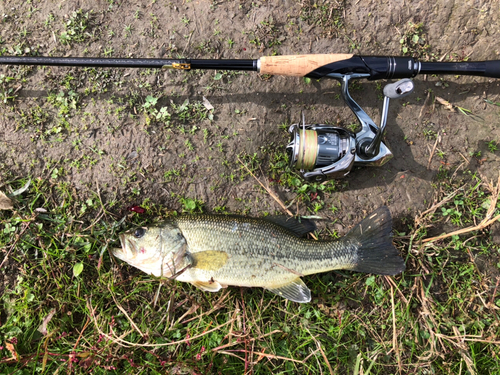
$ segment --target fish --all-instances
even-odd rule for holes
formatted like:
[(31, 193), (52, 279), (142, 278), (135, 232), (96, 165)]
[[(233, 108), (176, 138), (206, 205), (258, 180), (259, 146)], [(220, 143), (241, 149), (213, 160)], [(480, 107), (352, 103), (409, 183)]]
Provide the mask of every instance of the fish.
[(390, 212), (386, 206), (382, 206), (366, 217), (343, 237), (336, 240), (314, 240), (303, 236), (316, 228), (313, 222), (279, 216), (256, 218), (232, 215), (212, 215), (208, 214), (182, 215), (156, 226), (135, 228), (119, 235), (121, 247), (111, 250), (115, 257), (151, 275), (190, 283), (204, 291), (216, 292), (229, 286), (260, 287), (294, 302), (306, 303), (311, 301), (311, 292), (302, 279), (304, 276), (341, 269), (383, 275), (395, 275), (405, 271), (405, 262), (392, 242), (392, 220)]

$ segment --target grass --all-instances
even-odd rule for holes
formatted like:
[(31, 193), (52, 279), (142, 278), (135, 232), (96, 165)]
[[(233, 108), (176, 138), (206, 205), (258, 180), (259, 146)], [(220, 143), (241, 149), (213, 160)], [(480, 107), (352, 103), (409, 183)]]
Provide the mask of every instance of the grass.
[[(289, 302), (262, 290), (232, 287), (218, 294), (204, 293), (187, 284), (154, 278), (111, 258), (108, 250), (117, 244), (117, 233), (132, 226), (154, 224), (175, 213), (145, 201), (146, 214), (129, 211), (114, 196), (102, 197), (99, 191), (90, 193), (82, 202), (67, 183), (34, 179), (26, 192), (15, 197), (15, 210), (0, 212), (1, 227), (0, 240), (4, 255), (1, 269), (6, 281), (1, 299), (1, 327), (0, 372), (17, 374), (67, 372), (72, 373), (222, 373), (290, 373), (313, 374), (324, 373), (377, 374), (400, 373), (493, 373), (500, 366), (498, 276), (498, 246), (490, 241), (487, 229), (428, 243), (421, 240), (441, 231), (434, 229), (451, 222), (457, 228), (479, 221), (484, 217), (491, 201), (491, 187), (470, 173), (452, 184), (447, 180), (440, 185), (442, 206), (408, 222), (403, 233), (400, 229), (394, 240), (407, 260), (407, 270), (402, 276), (386, 277), (339, 271), (304, 278), (313, 292), (313, 302), (303, 305)], [(180, 197), (183, 209), (189, 211), (202, 209), (202, 201)], [(27, 181), (13, 178), (1, 187), (5, 192), (19, 189)]]
[(345, 26), (344, 16), (345, 4), (340, 2), (334, 3), (327, 1), (320, 1), (312, 3), (301, 2), (300, 19), (306, 22), (310, 25), (314, 25), (321, 28), (321, 35), (328, 38), (337, 37), (344, 28)]

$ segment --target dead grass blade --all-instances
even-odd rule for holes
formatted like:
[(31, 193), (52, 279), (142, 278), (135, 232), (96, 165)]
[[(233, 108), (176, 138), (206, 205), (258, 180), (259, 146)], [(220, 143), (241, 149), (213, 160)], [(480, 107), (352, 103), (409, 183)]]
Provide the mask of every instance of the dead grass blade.
[(426, 355), (419, 356), (419, 360), (428, 360), (434, 357), (440, 353), (436, 347), (438, 342), (443, 352), (447, 351), (446, 350), (443, 343), (441, 339), (435, 331), (433, 327), (437, 327), (439, 326), (434, 318), (432, 311), (432, 301), (427, 298), (424, 286), (421, 277), (418, 277), (416, 281), (416, 285), (418, 289), (419, 293), (418, 292), (417, 297), (420, 301), (422, 308), (420, 312), (421, 318), (423, 322), (427, 327), (427, 329), (430, 335), (430, 339), (428, 341), (430, 344), (430, 349)]
[(94, 324), (96, 329), (102, 336), (120, 346), (127, 348), (141, 347), (144, 348), (155, 348), (176, 345), (197, 339), (218, 330), (223, 327), (229, 325), (236, 319), (232, 319), (200, 334), (181, 340), (166, 343), (158, 344), (146, 343), (142, 344), (130, 342), (122, 339), (134, 331), (132, 330), (125, 332), (120, 336), (116, 336), (113, 332), (111, 335), (105, 332), (100, 328), (98, 320), (95, 314), (95, 309), (92, 304), (91, 297), (87, 301), (87, 307), (90, 313), (91, 319)]
[(484, 219), (477, 225), (465, 228), (435, 237), (425, 239), (422, 241), (423, 243), (432, 242), (453, 236), (457, 235), (461, 235), (473, 231), (478, 231), (484, 229), (499, 219), (500, 219), (500, 214), (492, 218), (493, 215), (496, 209), (497, 202), (500, 194), (500, 174), (497, 183), (494, 187), (490, 184), (490, 191), (492, 192), (490, 200), (490, 206), (488, 210)]
[(399, 349), (399, 344), (397, 339), (396, 318), (395, 312), (394, 293), (394, 289), (392, 285), (393, 284), (390, 285), (391, 289), (391, 300), (393, 331), (393, 348), (395, 352), (398, 364), (398, 369), (400, 374), (402, 374), (402, 363), (400, 354)]
[(242, 160), (238, 157), (237, 158), (237, 159), (254, 179), (265, 189), (268, 193), (281, 207), (286, 213), (292, 217), (294, 216), (286, 207), (276, 195), (276, 194), (262, 183), (252, 172)]
[[(276, 333), (281, 333), (282, 331), (277, 329), (265, 334), (263, 334), (257, 337), (248, 339), (248, 342), (254, 342), (261, 339), (272, 335)], [(220, 346), (216, 348), (212, 349), (212, 351), (219, 351), (222, 349), (223, 349), (236, 345), (241, 344), (241, 341), (237, 340), (221, 346)]]
[(332, 368), (325, 353), (322, 348), (321, 344), (317, 339), (315, 336), (313, 336), (311, 332), (306, 327), (307, 332), (309, 333), (311, 337), (315, 342), (317, 346), (317, 347), (321, 354), (329, 370), (330, 374), (330, 375), (334, 375), (333, 369)]
[(144, 337), (144, 335), (135, 323), (130, 317), (123, 307), (119, 304), (114, 295), (109, 287), (108, 288), (113, 299), (113, 300), (118, 308), (125, 316), (129, 321), (134, 329), (142, 336), (140, 337)]
[(438, 97), (436, 96), (435, 98), (438, 103), (444, 106), (444, 107), (452, 112), (456, 112), (455, 106), (448, 101), (440, 97)]
[[(258, 356), (261, 356), (272, 359), (279, 359), (283, 360), (297, 363), (304, 364), (304, 362), (291, 358), (260, 352), (259, 351)], [(238, 350), (226, 351), (218, 351), (218, 353), (227, 354), (227, 355), (231, 355), (238, 358), (243, 361), (245, 361), (245, 359), (234, 354), (236, 352), (241, 352), (239, 353), (246, 352), (246, 351), (242, 349)], [(252, 364), (256, 364), (258, 362), (252, 362)]]
[(430, 98), (431, 94), (430, 91), (429, 91), (423, 105), (419, 114), (419, 115), (418, 119), (420, 120), (424, 112), (428, 106), (428, 105)]
[(435, 143), (431, 152), (428, 162), (427, 168), (429, 171), (431, 163), (431, 162), (437, 146), (437, 144), (441, 142), (441, 136), (439, 134), (439, 130), (438, 132)]
[(223, 307), (224, 307), (224, 300), (230, 295), (230, 291), (229, 290), (221, 296), (216, 302), (213, 307), (213, 308), (192, 318), (180, 322), (181, 324), (185, 324), (193, 320), (198, 319), (205, 315), (209, 315), (213, 312)]
[(428, 214), (431, 213), (433, 214), (437, 209), (448, 202), (454, 197), (461, 191), (464, 189), (465, 185), (462, 185), (462, 186), (446, 196), (445, 198), (440, 201), (435, 203), (428, 209), (418, 215), (415, 219), (415, 226), (416, 228), (420, 227), (424, 217)]

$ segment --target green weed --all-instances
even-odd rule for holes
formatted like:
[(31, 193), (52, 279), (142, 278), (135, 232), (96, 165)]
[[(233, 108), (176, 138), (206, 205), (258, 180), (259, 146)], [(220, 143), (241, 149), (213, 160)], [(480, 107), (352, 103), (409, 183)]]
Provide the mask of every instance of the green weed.
[(408, 22), (407, 29), (403, 35), (400, 40), (401, 49), (402, 55), (409, 55), (416, 58), (429, 58), (431, 46), (426, 42), (426, 37), (423, 23), (416, 23)]
[(59, 40), (62, 44), (81, 43), (93, 37), (90, 31), (92, 12), (85, 12), (81, 9), (77, 10), (78, 11), (73, 11), (64, 25), (65, 29), (59, 36)]

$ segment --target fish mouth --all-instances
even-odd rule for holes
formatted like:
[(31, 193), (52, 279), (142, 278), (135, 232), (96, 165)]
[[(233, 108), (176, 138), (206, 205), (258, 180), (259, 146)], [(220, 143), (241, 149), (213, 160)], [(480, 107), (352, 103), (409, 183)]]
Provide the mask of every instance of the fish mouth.
[(133, 256), (137, 251), (136, 247), (134, 242), (130, 240), (126, 237), (125, 233), (123, 233), (119, 235), (120, 242), (121, 244), (121, 248), (114, 248), (113, 251), (113, 255), (120, 259), (124, 260), (132, 258)]

